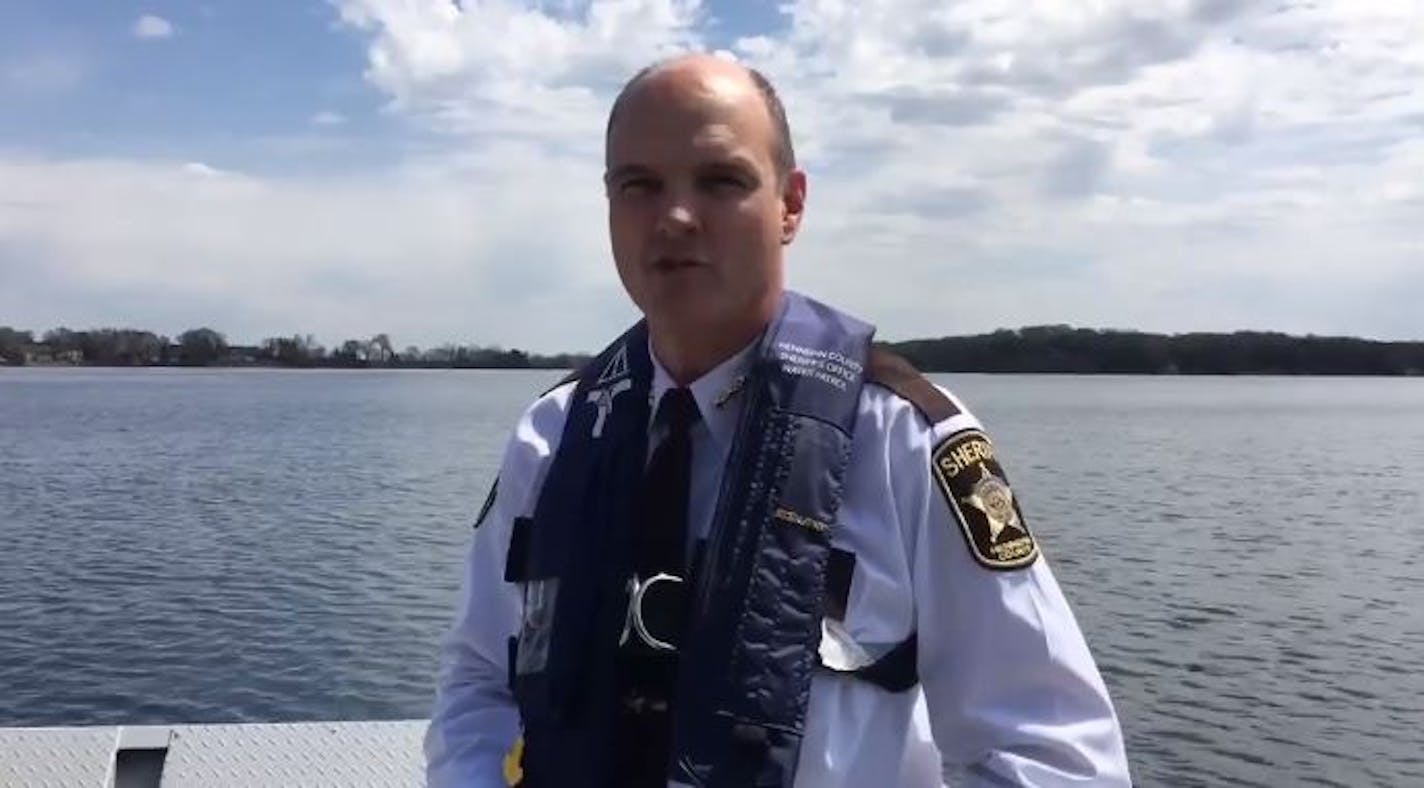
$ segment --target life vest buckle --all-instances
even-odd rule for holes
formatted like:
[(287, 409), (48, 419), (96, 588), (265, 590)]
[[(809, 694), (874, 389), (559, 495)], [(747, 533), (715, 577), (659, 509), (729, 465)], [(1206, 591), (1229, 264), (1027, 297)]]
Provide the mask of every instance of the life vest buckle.
[[(677, 645), (669, 640), (675, 635), (667, 634), (667, 639), (659, 637), (650, 631), (644, 616), (644, 605), (649, 591), (660, 583), (670, 583), (678, 587), (685, 583), (684, 578), (662, 572), (645, 579), (635, 576), (628, 579), (629, 603), (624, 625), (619, 641), (620, 646), (626, 645), (631, 631), (646, 646), (658, 652), (677, 652)], [(670, 601), (660, 604), (681, 606), (681, 594), (674, 593)], [(676, 616), (663, 609), (664, 617), (676, 620)]]

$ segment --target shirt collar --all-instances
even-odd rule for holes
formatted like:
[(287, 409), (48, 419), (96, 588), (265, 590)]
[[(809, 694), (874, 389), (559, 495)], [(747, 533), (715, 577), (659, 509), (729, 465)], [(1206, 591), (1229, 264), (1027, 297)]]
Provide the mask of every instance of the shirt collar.
[[(716, 442), (724, 446), (729, 446), (734, 437), (739, 416), (742, 390), (752, 354), (759, 342), (759, 337), (688, 386), (697, 404), (701, 419)], [(654, 369), (650, 398), (650, 414), (656, 414), (657, 406), (665, 392), (678, 385), (658, 359), (649, 338), (648, 349)]]

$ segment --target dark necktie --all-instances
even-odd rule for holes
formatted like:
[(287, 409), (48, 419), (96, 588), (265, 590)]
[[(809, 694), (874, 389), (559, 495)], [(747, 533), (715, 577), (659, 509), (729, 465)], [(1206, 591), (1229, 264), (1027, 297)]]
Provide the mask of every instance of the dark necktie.
[(697, 405), (689, 389), (675, 388), (667, 391), (660, 401), (654, 423), (667, 431), (663, 439), (655, 448), (645, 474), (642, 520), (638, 525), (639, 535), (635, 540), (635, 566), (645, 578), (662, 571), (683, 577), (685, 548), (687, 541), (687, 524), (692, 450), (690, 432), (700, 416)]
[[(682, 584), (664, 580), (648, 585), (640, 606), (643, 628), (654, 640), (676, 644), (681, 638), (687, 618), (686, 602), (691, 591), (685, 558), (692, 448), (690, 432), (700, 415), (690, 389), (678, 388), (667, 390), (658, 405), (653, 438), (662, 433), (646, 469), (639, 519), (634, 528), (633, 567), (638, 580), (643, 583), (662, 574), (684, 579)], [(621, 704), (614, 784), (630, 788), (665, 787), (671, 735), (670, 707), (676, 682), (677, 653), (652, 646), (636, 628), (632, 626), (620, 655), (620, 684)]]

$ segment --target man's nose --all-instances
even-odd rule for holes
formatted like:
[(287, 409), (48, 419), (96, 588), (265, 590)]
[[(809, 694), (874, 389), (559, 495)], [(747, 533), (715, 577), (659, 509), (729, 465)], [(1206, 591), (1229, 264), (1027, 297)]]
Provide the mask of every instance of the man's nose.
[(699, 224), (697, 212), (692, 195), (678, 190), (668, 190), (659, 211), (658, 230), (664, 234), (671, 236), (683, 235), (697, 231)]

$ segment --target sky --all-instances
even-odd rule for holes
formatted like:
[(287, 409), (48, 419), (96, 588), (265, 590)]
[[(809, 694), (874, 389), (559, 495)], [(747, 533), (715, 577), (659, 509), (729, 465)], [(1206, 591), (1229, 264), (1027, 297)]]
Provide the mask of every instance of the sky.
[(398, 347), (456, 342), (546, 351), (596, 351), (637, 317), (612, 267), (601, 182), (603, 127), (613, 94), (639, 66), (679, 52), (709, 50), (762, 69), (782, 93), (810, 191), (804, 227), (787, 258), (789, 285), (873, 322), (887, 341), (1047, 324), (1169, 332), (1257, 330), (1424, 340), (1424, 4), (1414, 0), (817, 0), (188, 0), (168, 2), (7, 0), (0, 7), (0, 324), (24, 329), (134, 327), (171, 335), (209, 325), (237, 344), (308, 332), (328, 346), (385, 331)]

